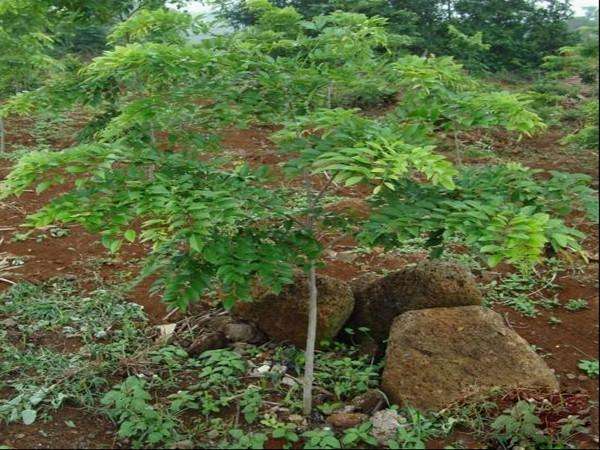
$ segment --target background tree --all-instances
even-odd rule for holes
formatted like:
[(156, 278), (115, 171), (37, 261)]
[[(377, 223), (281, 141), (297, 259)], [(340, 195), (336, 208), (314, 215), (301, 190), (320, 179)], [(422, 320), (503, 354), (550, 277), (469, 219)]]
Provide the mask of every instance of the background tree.
[[(464, 0), (358, 0), (344, 1), (332, 0), (321, 2), (310, 0), (277, 0), (273, 3), (279, 6), (294, 6), (305, 18), (340, 10), (363, 13), (369, 16), (378, 15), (388, 19), (390, 30), (395, 33), (410, 36), (413, 42), (412, 49), (415, 53), (455, 54), (456, 48), (448, 45), (456, 34), (453, 30), (458, 30), (465, 35), (472, 36), (483, 32), (483, 41), (491, 46), (482, 61), (489, 70), (527, 70), (537, 67), (544, 57), (573, 42), (575, 37), (569, 30), (568, 21), (572, 15), (569, 0)], [(256, 18), (242, 0), (209, 0), (208, 3), (216, 4), (222, 16), (239, 25), (253, 24)]]

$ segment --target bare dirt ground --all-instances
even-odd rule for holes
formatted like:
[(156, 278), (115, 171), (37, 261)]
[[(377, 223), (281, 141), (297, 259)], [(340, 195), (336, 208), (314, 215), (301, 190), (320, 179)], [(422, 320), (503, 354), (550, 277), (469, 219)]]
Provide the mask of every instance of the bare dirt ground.
[[(24, 281), (37, 282), (60, 276), (76, 277), (83, 280), (113, 282), (127, 279), (136, 273), (135, 263), (149, 250), (140, 245), (129, 245), (118, 258), (111, 256), (100, 243), (98, 237), (76, 227), (70, 228), (65, 236), (53, 237), (50, 232), (34, 232), (31, 239), (15, 240), (15, 234), (25, 231), (22, 224), (27, 214), (35, 211), (61, 189), (55, 189), (39, 195), (29, 191), (17, 199), (10, 199), (0, 204), (0, 254), (4, 252), (20, 264), (10, 271), (10, 282)], [(595, 405), (591, 412), (593, 436), (598, 434), (598, 382), (583, 375), (577, 368), (578, 360), (598, 358), (598, 227), (587, 227), (588, 237), (584, 245), (595, 258), (579, 271), (565, 271), (556, 278), (558, 299), (563, 303), (570, 299), (586, 299), (590, 308), (576, 312), (570, 312), (563, 309), (547, 312), (536, 318), (527, 318), (507, 307), (494, 308), (505, 315), (507, 323), (532, 344), (549, 354), (546, 360), (559, 378), (563, 391), (571, 394), (588, 393)], [(17, 448), (52, 448), (111, 447), (115, 445), (115, 426), (102, 417), (89, 415), (72, 407), (62, 407), (49, 422), (37, 422), (30, 426), (0, 424), (0, 443)], [(498, 157), (515, 160), (540, 169), (587, 173), (594, 176), (597, 185), (598, 160), (595, 154), (570, 153), (559, 145), (560, 130), (549, 130), (545, 134), (516, 143), (505, 135), (495, 138), (495, 153)], [(398, 268), (425, 255), (416, 254), (396, 256), (377, 252), (361, 255), (351, 261), (344, 261), (338, 257), (339, 253), (355, 248), (351, 239), (337, 242), (322, 272), (347, 281), (365, 272)], [(226, 148), (252, 163), (274, 165), (280, 160), (268, 138), (271, 128), (257, 128), (252, 130), (227, 132), (223, 141)], [(143, 306), (153, 323), (160, 323), (167, 312), (158, 297), (150, 295), (148, 281), (130, 292), (130, 299)], [(8, 148), (30, 143), (29, 121), (8, 121)], [(13, 162), (0, 158), (0, 179), (6, 176)], [(547, 323), (551, 314), (563, 322), (556, 326)], [(347, 192), (343, 195), (357, 197), (360, 210), (360, 192)], [(67, 146), (70, 141), (67, 136), (64, 141), (55, 143), (57, 147)], [(67, 428), (64, 423), (71, 420), (77, 424), (76, 428)], [(8, 288), (10, 283), (0, 281), (0, 290)], [(594, 442), (582, 442), (586, 447), (595, 448)]]

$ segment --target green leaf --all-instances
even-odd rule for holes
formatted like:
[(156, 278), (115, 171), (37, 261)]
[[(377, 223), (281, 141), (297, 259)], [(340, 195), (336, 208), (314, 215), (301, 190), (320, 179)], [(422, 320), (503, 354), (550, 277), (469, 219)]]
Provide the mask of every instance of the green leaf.
[(110, 242), (109, 247), (108, 247), (111, 253), (115, 253), (118, 252), (122, 245), (122, 241), (120, 240), (114, 240)]
[(189, 237), (189, 244), (191, 249), (199, 253), (201, 252), (203, 247), (199, 237), (197, 235), (193, 235)]
[(347, 186), (347, 187), (355, 185), (359, 183), (363, 180), (363, 177), (361, 176), (355, 176), (348, 178), (345, 182), (345, 186)]
[(36, 411), (31, 409), (28, 409), (21, 412), (21, 415), (24, 425), (30, 425), (35, 422), (37, 416), (37, 412)]
[(136, 237), (136, 231), (129, 229), (124, 233), (124, 237), (127, 241), (131, 242), (135, 241)]

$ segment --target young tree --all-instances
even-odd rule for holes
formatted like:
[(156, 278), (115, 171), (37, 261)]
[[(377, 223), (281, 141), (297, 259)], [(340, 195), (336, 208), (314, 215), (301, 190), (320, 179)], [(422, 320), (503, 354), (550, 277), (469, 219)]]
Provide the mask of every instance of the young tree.
[[(407, 234), (435, 238), (438, 248), (444, 239), (461, 238), (494, 263), (504, 260), (530, 266), (542, 257), (544, 245), (551, 242), (557, 249), (580, 250), (577, 233), (560, 221), (566, 199), (588, 193), (583, 178), (573, 193), (556, 184), (540, 189), (532, 174), (510, 166), (493, 169), (505, 173), (503, 196), (488, 205), (475, 202), (486, 182), (472, 183), (436, 150), (442, 130), (455, 121), (462, 127), (502, 127), (520, 133), (533, 133), (543, 125), (519, 98), (507, 93), (495, 93), (469, 77), (451, 59), (408, 57), (397, 61), (385, 52), (388, 39), (383, 18), (339, 12), (306, 20), (293, 8), (275, 8), (266, 1), (256, 0), (249, 5), (258, 17), (256, 25), (237, 33), (206, 40), (195, 45), (179, 38), (190, 21), (170, 11), (139, 12), (114, 30), (112, 41), (125, 43), (94, 59), (73, 81), (56, 80), (36, 91), (20, 94), (2, 108), (1, 115), (30, 111), (33, 107), (61, 108), (81, 104), (92, 105), (96, 111), (87, 128), (86, 140), (72, 148), (54, 152), (32, 152), (22, 157), (2, 184), (0, 198), (19, 194), (32, 185), (39, 191), (75, 176), (75, 187), (28, 218), (33, 227), (53, 223), (77, 223), (102, 235), (102, 242), (114, 253), (127, 241), (150, 242), (153, 247), (142, 276), (157, 272), (164, 300), (180, 309), (213, 291), (227, 308), (237, 301), (251, 301), (254, 289), (260, 285), (276, 292), (292, 281), (295, 267), (306, 270), (310, 307), (304, 379), (304, 413), (311, 412), (314, 351), (316, 341), (318, 297), (315, 274), (323, 251), (322, 234), (338, 231), (354, 234), (365, 242), (383, 241), (393, 246)], [(286, 157), (284, 178), (215, 153), (222, 129), (267, 121), (281, 128), (272, 138)], [(370, 190), (374, 213), (368, 220), (357, 220), (325, 209), (329, 190), (357, 186)], [(396, 111), (378, 118), (369, 118), (353, 107), (371, 83), (402, 93)], [(392, 214), (400, 208), (428, 210), (418, 221)], [(551, 198), (562, 195), (560, 202), (539, 201), (534, 209), (530, 203), (533, 195)], [(144, 31), (146, 23), (153, 23), (150, 34)], [(446, 226), (444, 213), (453, 218)]]
[[(0, 0), (0, 60), (0, 101), (24, 89), (34, 86), (44, 75), (53, 62), (47, 53), (53, 41), (46, 33), (48, 23), (43, 9), (38, 2), (27, 0)], [(5, 138), (4, 121), (0, 117), (0, 153), (5, 152)]]

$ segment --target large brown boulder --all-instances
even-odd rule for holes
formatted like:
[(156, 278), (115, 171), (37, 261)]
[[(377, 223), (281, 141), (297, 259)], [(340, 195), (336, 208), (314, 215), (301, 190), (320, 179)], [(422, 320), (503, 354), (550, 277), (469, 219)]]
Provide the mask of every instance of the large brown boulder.
[(382, 381), (382, 388), (394, 403), (404, 406), (410, 406), (424, 410), (439, 410), (455, 402), (470, 399), (476, 399), (486, 394), (493, 388), (509, 389), (524, 388), (553, 392), (558, 390), (558, 383), (555, 376), (540, 356), (533, 351), (527, 342), (505, 324), (502, 317), (488, 308), (477, 306), (426, 309), (404, 313), (395, 320), (390, 333)]
[[(308, 288), (306, 276), (297, 274), (294, 283), (287, 286), (278, 294), (268, 293), (261, 296), (253, 302), (238, 302), (234, 308), (233, 314), (241, 319), (252, 322), (264, 333), (275, 340), (281, 342), (288, 342), (299, 347), (305, 347), (308, 322)], [(317, 343), (323, 340), (332, 340), (342, 328), (350, 316), (354, 307), (354, 299), (351, 289), (346, 283), (327, 276), (317, 275), (318, 309)]]
[(480, 305), (482, 301), (482, 296), (472, 275), (464, 268), (456, 263), (440, 261), (426, 261), (389, 274), (366, 284), (362, 282), (354, 282), (355, 309), (352, 315), (349, 326), (353, 328), (365, 327), (369, 328), (372, 338), (380, 343), (387, 339), (392, 322), (398, 315), (407, 311), (430, 308), (475, 305)]

